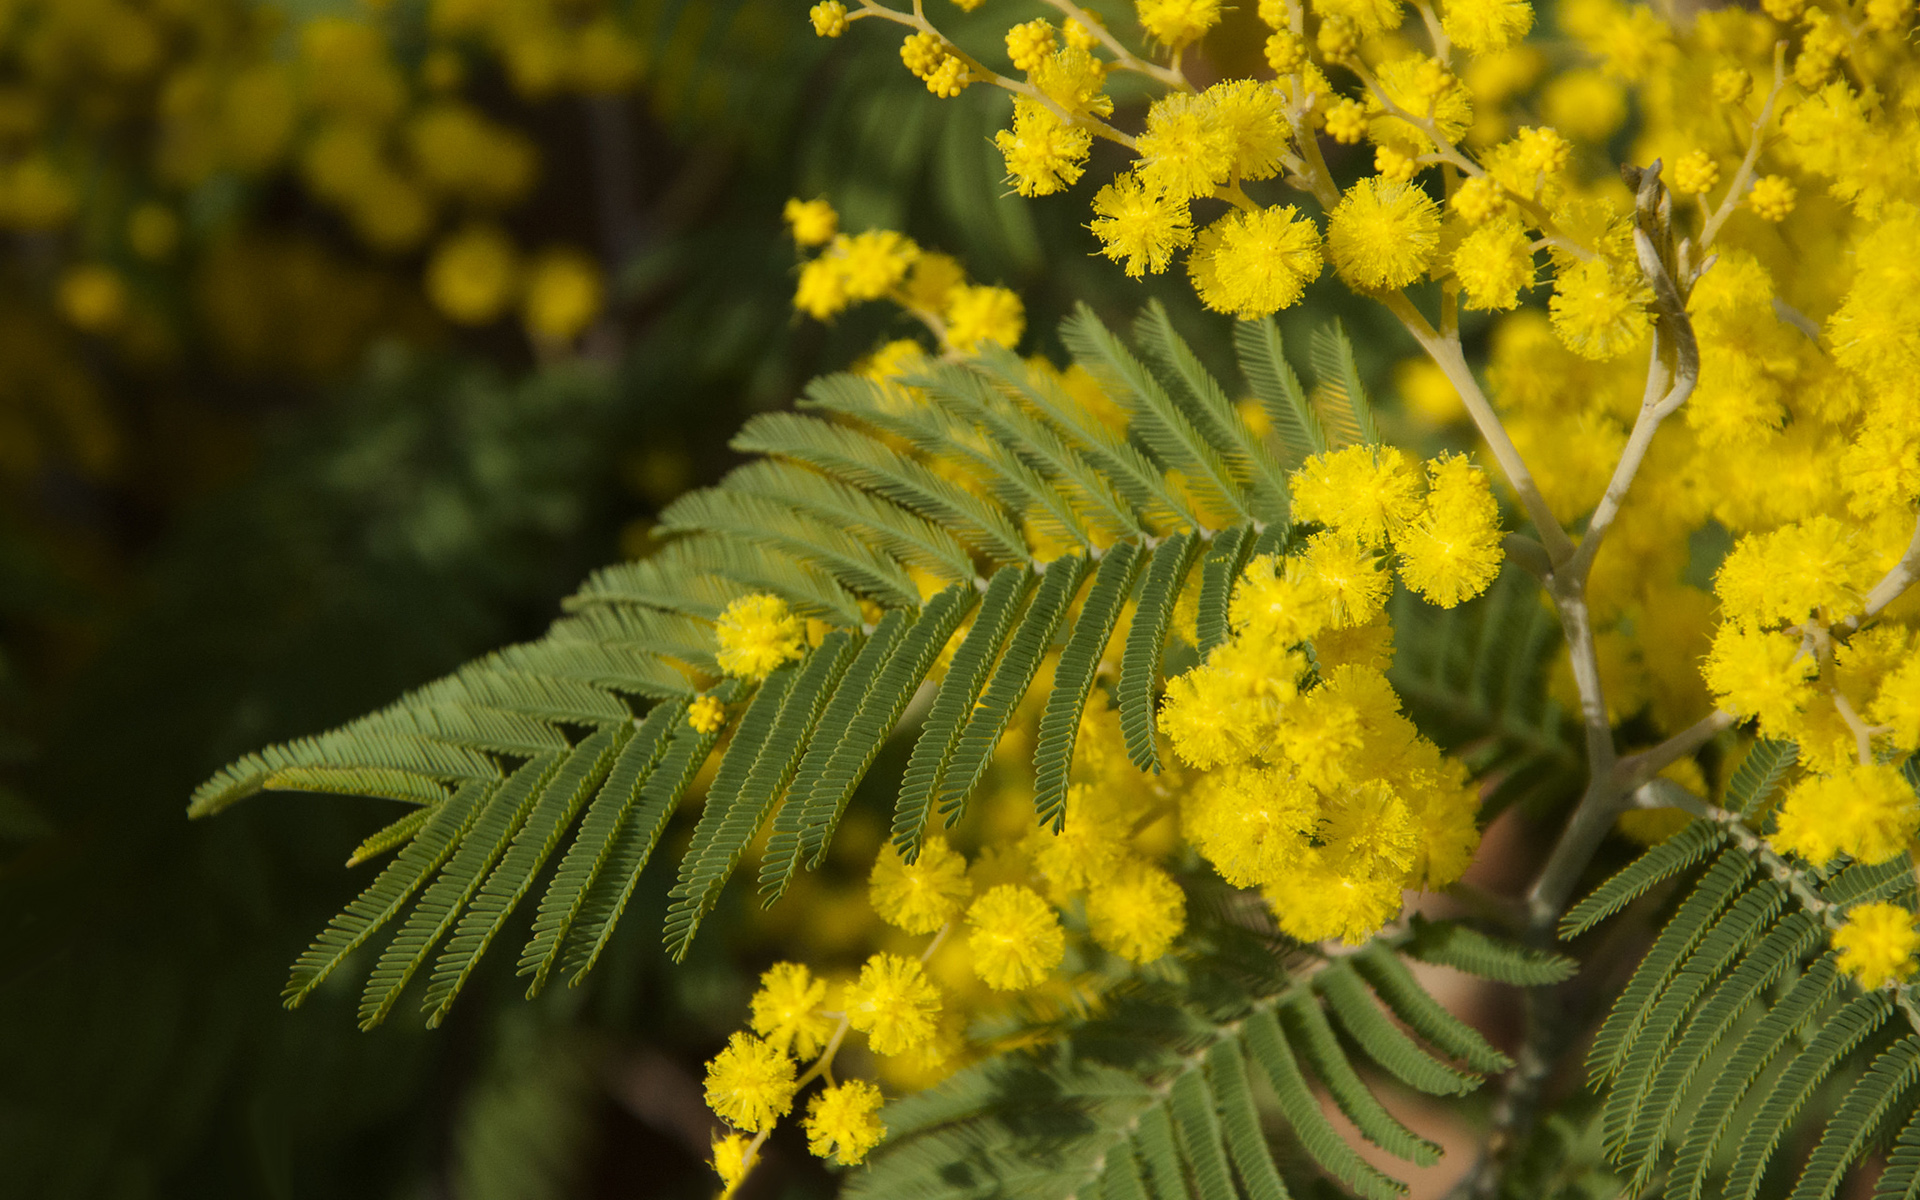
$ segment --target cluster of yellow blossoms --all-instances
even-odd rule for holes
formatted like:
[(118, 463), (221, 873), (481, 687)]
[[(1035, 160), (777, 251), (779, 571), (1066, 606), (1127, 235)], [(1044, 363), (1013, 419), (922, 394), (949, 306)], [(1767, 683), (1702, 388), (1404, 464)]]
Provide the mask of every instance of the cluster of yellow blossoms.
[[(1907, 170), (1920, 126), (1908, 97), (1920, 83), (1908, 5), (1776, 1), (1671, 19), (1619, 0), (1569, 0), (1556, 10), (1558, 49), (1541, 47), (1527, 0), (1261, 0), (1266, 74), (1220, 79), (1205, 39), (1226, 11), (1216, 0), (1136, 0), (1147, 57), (1071, 0), (1006, 31), (1004, 75), (912, 10), (821, 0), (811, 21), (828, 38), (865, 19), (908, 26), (901, 60), (941, 98), (983, 82), (1014, 93), (1012, 124), (995, 138), (1015, 190), (1036, 198), (1079, 186), (1098, 137), (1128, 150), (1128, 167), (1091, 190), (1091, 245), (1135, 277), (1184, 265), (1200, 301), (1249, 319), (1293, 305), (1325, 270), (1390, 309), (1424, 352), (1398, 374), (1413, 409), (1438, 424), (1467, 415), (1538, 536), (1504, 540), (1490, 482), (1466, 456), (1441, 455), (1422, 466), (1389, 447), (1354, 445), (1309, 459), (1290, 481), (1302, 538), (1249, 564), (1231, 594), (1228, 637), (1170, 683), (1157, 722), (1180, 762), (1153, 780), (1128, 769), (1108, 712), (1089, 710), (1062, 831), (1033, 830), (1021, 787), (1006, 836), (988, 836), (973, 861), (937, 839), (910, 865), (886, 848), (872, 870), (868, 903), (903, 934), (931, 939), (918, 959), (883, 948), (836, 992), (782, 965), (754, 1001), (754, 1028), (714, 1061), (711, 1100), (736, 1130), (715, 1159), (731, 1184), (751, 1161), (761, 1132), (854, 1029), (876, 1055), (965, 1053), (955, 1020), (989, 996), (1073, 979), (1088, 950), (1137, 964), (1167, 953), (1185, 923), (1167, 855), (1188, 846), (1233, 886), (1259, 889), (1283, 931), (1304, 940), (1365, 940), (1398, 913), (1404, 892), (1457, 881), (1478, 845), (1477, 797), (1465, 771), (1414, 730), (1385, 674), (1394, 651), (1383, 606), (1394, 581), (1444, 607), (1484, 592), (1507, 555), (1540, 576), (1569, 636), (1560, 694), (1584, 725), (1600, 802), (1609, 773), (1666, 778), (1710, 804), (1738, 728), (1799, 743), (1801, 770), (1767, 821), (1773, 846), (1802, 872), (1920, 855), (1920, 804), (1902, 766), (1920, 746), (1920, 667), (1909, 586), (1919, 573), (1920, 379), (1920, 177)], [(859, 301), (889, 297), (929, 326), (945, 354), (1019, 340), (1018, 301), (968, 287), (958, 266), (887, 230), (846, 236), (825, 202), (793, 202), (786, 215), (799, 245), (824, 248), (802, 266), (795, 307), (822, 320)], [(1840, 966), (1868, 988), (1913, 978), (1920, 931), (1902, 903), (1856, 904), (1832, 934)], [(758, 598), (720, 622), (728, 671), (759, 675), (818, 636)], [(855, 1162), (880, 1132), (865, 1092), (827, 1091), (806, 1118), (815, 1150)], [(1121, 432), (1127, 420), (1095, 384), (1034, 364)], [(1468, 367), (1461, 310), (1491, 312), (1484, 372)], [(1144, 112), (1126, 112), (1107, 85), (1120, 72), (1149, 85)], [(1631, 160), (1665, 168), (1619, 173), (1606, 152), (1635, 113)], [(920, 350), (892, 344), (864, 370), (895, 377)], [(1573, 882), (1543, 878), (1532, 898), (1552, 909)], [(1199, 88), (1182, 67), (1204, 55), (1215, 83)], [(1647, 835), (1676, 826), (1657, 813), (1626, 821)], [(990, 331), (987, 311), (1017, 315)]]
[[(880, 848), (868, 876), (863, 903), (888, 929), (856, 971), (821, 979), (800, 963), (780, 962), (766, 972), (750, 1005), (750, 1031), (739, 1032), (708, 1066), (708, 1104), (734, 1130), (715, 1144), (715, 1168), (730, 1189), (753, 1168), (769, 1131), (816, 1078), (827, 1084), (808, 1101), (802, 1123), (814, 1154), (857, 1164), (885, 1132), (877, 1115), (882, 1093), (874, 1083), (835, 1075), (848, 1067), (849, 1034), (864, 1034), (864, 1045), (851, 1047), (854, 1068), (867, 1063), (882, 1079), (904, 1087), (926, 1086), (997, 1044), (990, 1029), (997, 1014), (1080, 1011), (1128, 967), (1166, 956), (1186, 926), (1186, 892), (1163, 863), (1179, 850), (1177, 799), (1185, 789), (1178, 767), (1156, 778), (1141, 774), (1128, 758), (1116, 711), (1097, 696), (1081, 722), (1062, 829), (1034, 825), (1032, 782), (1023, 770), (1039, 712), (1034, 702), (1023, 707), (1003, 746), (994, 787), (950, 838), (927, 835), (911, 863), (891, 843)], [(715, 623), (719, 660), (726, 673), (750, 682), (801, 656), (826, 628), (800, 619), (775, 597), (753, 594), (732, 602)], [(726, 709), (716, 701), (688, 712), (688, 721), (709, 732), (725, 723)], [(960, 838), (981, 844), (971, 857), (956, 846)]]
[(851, 236), (840, 232), (837, 212), (823, 199), (804, 201), (788, 200), (784, 214), (796, 245), (819, 251), (802, 266), (794, 301), (795, 308), (817, 320), (827, 320), (854, 304), (887, 298), (924, 324), (944, 348), (966, 354), (991, 343), (1011, 348), (1017, 345), (1025, 329), (1024, 305), (1009, 288), (970, 284), (963, 266), (951, 256), (924, 250), (899, 232), (874, 229)]
[[(523, 258), (497, 219), (527, 198), (540, 173), (533, 140), (462, 95), (476, 66), (499, 64), (519, 97), (535, 101), (563, 92), (591, 95), (631, 90), (641, 76), (642, 47), (606, 4), (547, 0), (435, 0), (418, 11), (374, 3), (308, 16), (235, 0), (157, 3), (134, 0), (22, 0), (0, 13), (0, 56), (11, 80), (0, 92), (0, 227), (59, 238), (65, 267), (51, 291), (55, 308), (74, 328), (140, 345), (153, 342), (166, 305), (149, 296), (155, 275), (233, 234), (253, 190), (290, 176), (377, 256), (406, 255), (430, 247), (424, 281), (428, 298), (455, 323), (489, 323), (515, 307), (536, 340), (564, 343), (584, 329), (601, 307), (599, 270), (579, 252), (557, 247)], [(296, 262), (258, 254), (246, 261), (258, 271), (297, 272)], [(340, 296), (308, 279), (322, 309)], [(209, 207), (210, 187), (226, 198)]]
[(1394, 545), (1403, 581), (1448, 608), (1484, 590), (1502, 561), (1497, 509), (1483, 474), (1460, 456), (1438, 458), (1428, 465), (1429, 488), (1397, 449), (1361, 445), (1314, 457), (1292, 478), (1296, 517), (1325, 525), (1295, 555), (1258, 557), (1246, 570), (1230, 599), (1231, 635), (1196, 668), (1170, 681), (1158, 723), (1181, 759), (1204, 772), (1182, 800), (1182, 832), (1230, 884), (1263, 889), (1281, 929), (1300, 940), (1363, 942), (1400, 912), (1404, 890), (1438, 890), (1461, 877), (1478, 843), (1478, 797), (1461, 762), (1444, 757), (1406, 718), (1384, 673), (1393, 653), (1384, 607), (1393, 580), (1384, 548)]

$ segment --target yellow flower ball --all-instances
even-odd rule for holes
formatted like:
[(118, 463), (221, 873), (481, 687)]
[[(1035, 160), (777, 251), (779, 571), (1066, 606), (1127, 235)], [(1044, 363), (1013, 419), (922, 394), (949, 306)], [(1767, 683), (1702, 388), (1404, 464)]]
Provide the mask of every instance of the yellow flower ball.
[(457, 323), (472, 325), (485, 324), (499, 317), (511, 302), (519, 279), (516, 249), (504, 233), (491, 226), (473, 226), (444, 240), (429, 261), (426, 274), (426, 292), (439, 311)]
[(528, 271), (522, 302), (522, 319), (529, 333), (538, 342), (561, 344), (570, 342), (588, 327), (602, 310), (604, 289), (598, 267), (582, 253), (556, 249), (541, 255)]

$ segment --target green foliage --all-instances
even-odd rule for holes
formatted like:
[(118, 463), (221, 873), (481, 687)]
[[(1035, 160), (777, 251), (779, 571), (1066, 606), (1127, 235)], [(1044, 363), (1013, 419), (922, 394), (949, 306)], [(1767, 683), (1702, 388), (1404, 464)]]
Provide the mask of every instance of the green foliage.
[(1403, 588), (1396, 590), (1390, 606), (1397, 651), (1389, 675), (1410, 714), (1434, 740), (1494, 782), (1483, 803), (1484, 820), (1515, 803), (1531, 809), (1576, 794), (1584, 785), (1585, 765), (1579, 751), (1567, 744), (1560, 709), (1545, 693), (1546, 661), (1560, 643), (1558, 625), (1541, 596), (1538, 583), (1523, 571), (1503, 570), (1483, 595), (1449, 610), (1425, 605)]
[[(1920, 1127), (1912, 1085), (1920, 1076), (1920, 1017), (1906, 985), (1863, 993), (1838, 970), (1827, 940), (1845, 906), (1867, 898), (1912, 897), (1912, 877), (1900, 863), (1849, 868), (1823, 880), (1776, 858), (1742, 822), (1761, 814), (1798, 753), (1791, 743), (1757, 743), (1730, 779), (1721, 816), (1702, 818), (1630, 863), (1567, 914), (1561, 931), (1575, 937), (1711, 859), (1685, 890), (1599, 1030), (1588, 1057), (1594, 1084), (1604, 1087), (1600, 1129), (1606, 1151), (1636, 1193), (1666, 1171), (1666, 1194), (1678, 1200), (1714, 1195), (1754, 1200), (1788, 1149), (1818, 1137), (1793, 1186), (1792, 1200), (1831, 1200), (1853, 1168), (1890, 1137), (1912, 1141)], [(1879, 1196), (1908, 1195), (1913, 1184), (1911, 1169), (1894, 1166), (1882, 1177)]]
[[(1133, 1197), (1280, 1200), (1321, 1172), (1369, 1200), (1392, 1200), (1407, 1188), (1346, 1143), (1314, 1092), (1320, 1087), (1366, 1140), (1416, 1167), (1438, 1161), (1440, 1148), (1406, 1128), (1381, 1103), (1361, 1073), (1381, 1071), (1427, 1094), (1453, 1096), (1477, 1087), (1481, 1074), (1512, 1065), (1470, 1028), (1452, 1018), (1410, 976), (1402, 956), (1411, 948), (1470, 944), (1495, 973), (1564, 978), (1572, 964), (1444, 922), (1425, 924), (1409, 939), (1377, 941), (1352, 957), (1331, 959), (1231, 924), (1208, 925), (1173, 976), (1137, 982), (1111, 997), (1103, 1013), (1050, 1028), (1044, 1049), (1004, 1054), (960, 1073), (929, 1092), (895, 1102), (884, 1114), (892, 1136), (868, 1169), (849, 1178), (849, 1197)], [(1270, 1141), (1261, 1112), (1277, 1112), (1285, 1135)]]
[[(1130, 756), (1146, 770), (1158, 766), (1151, 721), (1174, 602), (1197, 563), (1208, 639), (1222, 636), (1232, 579), (1250, 552), (1285, 535), (1285, 476), (1156, 305), (1139, 322), (1152, 370), (1083, 308), (1062, 331), (1082, 363), (1129, 407), (1139, 442), (1126, 441), (1076, 406), (1053, 379), (1003, 354), (930, 368), (906, 382), (923, 396), (848, 375), (809, 388), (808, 415), (766, 415), (749, 422), (735, 446), (769, 455), (668, 506), (659, 523), (669, 542), (654, 556), (596, 574), (544, 638), (491, 654), (343, 729), (246, 755), (199, 788), (190, 811), (205, 816), (261, 790), (328, 789), (422, 806), (369, 841), (365, 853), (400, 847), (394, 862), (302, 955), (286, 994), (301, 1002), (384, 924), (401, 922), (364, 985), (362, 1023), (381, 1022), (431, 957), (423, 1007), (438, 1024), (517, 909), (546, 880), (519, 964), (536, 994), (559, 968), (576, 982), (601, 957), (667, 822), (724, 730), (697, 734), (684, 717), (697, 691), (732, 706), (725, 749), (673, 887), (664, 935), (673, 957), (682, 957), (750, 842), (768, 833), (758, 886), (767, 904), (781, 897), (801, 868), (818, 869), (854, 791), (961, 624), (979, 610), (933, 700), (898, 793), (892, 836), (910, 856), (933, 818), (957, 822), (988, 773), (1011, 719), (1058, 648), (1035, 751), (1037, 820), (1059, 827), (1080, 717), (1110, 643), (1123, 646), (1115, 690)], [(762, 590), (838, 627), (804, 658), (755, 687), (715, 678), (713, 619), (730, 600)], [(1423, 1034), (1483, 1067), (1489, 1060), (1389, 963), (1361, 960), (1373, 985), (1398, 998)], [(1337, 335), (1319, 353), (1358, 428), (1371, 429), (1349, 343)], [(888, 439), (967, 460), (991, 484), (987, 498), (955, 486)], [(1221, 532), (1204, 527), (1166, 478), (1177, 470), (1195, 494), (1250, 518)], [(1079, 548), (1044, 563), (1032, 559), (1017, 531), (1024, 524)], [(910, 569), (949, 583), (923, 605)], [(1271, 356), (1279, 343), (1270, 329), (1252, 345)]]

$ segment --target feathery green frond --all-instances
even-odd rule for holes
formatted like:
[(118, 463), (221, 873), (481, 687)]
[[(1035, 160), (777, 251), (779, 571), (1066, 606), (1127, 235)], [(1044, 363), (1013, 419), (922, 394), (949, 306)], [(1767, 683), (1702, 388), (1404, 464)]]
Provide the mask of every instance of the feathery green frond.
[(1780, 783), (1798, 759), (1798, 748), (1794, 743), (1761, 739), (1755, 742), (1728, 781), (1726, 792), (1726, 807), (1748, 818), (1756, 817), (1763, 809)]
[(991, 765), (993, 754), (1013, 716), (1014, 709), (1029, 690), (1073, 598), (1090, 568), (1088, 558), (1068, 554), (1048, 564), (1030, 602), (992, 675), (956, 741), (948, 767), (939, 787), (937, 806), (949, 825), (958, 821)]
[(897, 798), (892, 829), (893, 843), (908, 861), (916, 861), (927, 823), (931, 819), (941, 783), (966, 723), (1022, 611), (1035, 577), (1025, 566), (1002, 567), (990, 581), (973, 624), (957, 649), (910, 756)]
[(1176, 334), (1164, 307), (1156, 300), (1150, 301), (1135, 322), (1135, 336), (1150, 359), (1160, 369), (1179, 408), (1196, 424), (1210, 444), (1223, 448), (1223, 456), (1238, 482), (1245, 488), (1254, 517), (1266, 524), (1286, 524), (1290, 507), (1286, 473), (1267, 448), (1240, 417), (1217, 381), (1209, 374), (1187, 343)]
[(358, 1014), (363, 1029), (383, 1021), (428, 955), (451, 928), (524, 821), (528, 811), (564, 758), (555, 754), (529, 760), (490, 793), (460, 843), (380, 957), (365, 984)]
[(1271, 317), (1235, 323), (1234, 340), (1241, 371), (1251, 391), (1263, 408), (1285, 452), (1284, 461), (1296, 466), (1306, 458), (1329, 450), (1328, 438), (1293, 368), (1284, 357), (1282, 338), (1277, 325)]
[(1252, 519), (1246, 496), (1227, 465), (1221, 449), (1209, 443), (1145, 367), (1083, 303), (1061, 327), (1061, 337), (1072, 356), (1132, 413), (1142, 441), (1168, 470), (1180, 471), (1187, 486), (1204, 504), (1234, 513), (1241, 519)]
[(1121, 542), (1102, 558), (1078, 619), (1056, 665), (1053, 685), (1038, 726), (1035, 754), (1035, 809), (1041, 822), (1057, 830), (1063, 826), (1070, 766), (1083, 712), (1099, 665), (1134, 583), (1140, 559), (1134, 544)]
[[(1475, 1087), (1480, 1077), (1452, 1070), (1386, 1016), (1347, 959), (1276, 958), (1273, 971), (1254, 982), (1232, 951), (1252, 947), (1251, 934), (1201, 918), (1201, 942), (1173, 975), (1120, 990), (1097, 1013), (1053, 1025), (1040, 1049), (1000, 1053), (886, 1109), (889, 1136), (866, 1169), (847, 1177), (845, 1195), (858, 1198), (922, 1197), (926, 1200), (1003, 1195), (1064, 1200), (1070, 1196), (1277, 1200), (1317, 1188), (1316, 1167), (1370, 1200), (1391, 1200), (1406, 1193), (1406, 1184), (1346, 1143), (1314, 1092), (1325, 1086), (1374, 1142), (1401, 1160), (1424, 1166), (1438, 1159), (1438, 1148), (1401, 1127), (1362, 1081), (1362, 1064), (1420, 1076), (1381, 1061), (1374, 1052), (1423, 1061), (1446, 1094)], [(1326, 1016), (1347, 1017), (1350, 987), (1388, 1033), (1386, 1041), (1356, 1037), (1357, 1052), (1333, 1033)], [(1276, 1154), (1265, 1129), (1277, 1121), (1307, 1156)], [(1250, 1077), (1257, 1072), (1270, 1085), (1256, 1092)], [(1329, 990), (1322, 984), (1330, 975), (1346, 981)], [(1386, 942), (1373, 948), (1394, 958)]]
[(1372, 415), (1370, 402), (1361, 383), (1352, 345), (1338, 319), (1315, 330), (1310, 341), (1310, 357), (1316, 377), (1314, 400), (1331, 445), (1335, 447), (1359, 443), (1378, 444), (1380, 437)]
[[(675, 703), (666, 718), (667, 739), (651, 769), (635, 777), (632, 796), (601, 867), (580, 898), (559, 949), (561, 969), (572, 972), (569, 983), (576, 986), (602, 954), (674, 810), (707, 759), (723, 730), (698, 731), (685, 719), (686, 705)], [(728, 680), (710, 693), (723, 702), (730, 702), (738, 695), (737, 681)]]
[(1116, 695), (1124, 741), (1131, 761), (1142, 770), (1160, 770), (1154, 726), (1154, 690), (1160, 675), (1162, 656), (1175, 604), (1201, 544), (1196, 536), (1183, 532), (1174, 534), (1154, 549), (1124, 648)]
[(1920, 1039), (1908, 1034), (1875, 1058), (1869, 1069), (1854, 1083), (1826, 1126), (1789, 1200), (1830, 1200), (1836, 1194), (1846, 1169), (1862, 1157), (1872, 1136), (1920, 1078)]
[[(752, 417), (730, 444), (736, 450), (766, 454), (809, 464), (830, 477), (842, 479), (888, 499), (955, 534), (990, 560), (1005, 563), (1026, 561), (1026, 545), (1001, 508), (979, 498), (862, 431), (840, 423), (808, 415), (775, 413)], [(816, 381), (815, 388), (825, 388), (834, 380), (845, 380), (840, 386), (867, 386), (851, 377)]]
[(1426, 963), (1447, 966), (1484, 979), (1519, 986), (1547, 986), (1560, 983), (1571, 977), (1579, 966), (1574, 960), (1555, 953), (1513, 945), (1454, 921), (1434, 922), (1415, 914), (1410, 917), (1411, 936), (1404, 948), (1407, 954)]
[(1713, 822), (1694, 822), (1666, 841), (1654, 847), (1609, 879), (1570, 910), (1562, 920), (1559, 931), (1562, 938), (1570, 939), (1587, 931), (1659, 884), (1691, 868), (1724, 843), (1726, 834)]
[(658, 704), (638, 726), (607, 773), (538, 908), (531, 938), (519, 958), (518, 973), (533, 975), (528, 996), (536, 995), (544, 986), (558, 962), (566, 935), (580, 916), (590, 891), (616, 856), (630, 812), (641, 786), (657, 764), (685, 709), (680, 703)]
[(1254, 527), (1249, 524), (1234, 527), (1215, 536), (1203, 561), (1196, 627), (1198, 640), (1196, 648), (1203, 658), (1230, 635), (1229, 611), (1233, 589), (1248, 560), (1256, 535)]
[(837, 742), (822, 774), (807, 795), (799, 847), (810, 869), (818, 867), (853, 791), (901, 717), (904, 708), (963, 619), (972, 611), (978, 596), (971, 586), (946, 589), (929, 601), (917, 619), (903, 632), (851, 722), (844, 727), (831, 725)]
[(462, 915), (429, 980), (423, 1007), (430, 1011), (429, 1026), (439, 1025), (481, 956), (533, 885), (534, 879), (590, 793), (600, 784), (616, 755), (632, 736), (632, 728), (615, 727), (596, 730), (575, 747), (558, 766), (508, 847)]
[[(858, 646), (846, 631), (834, 631), (823, 640), (781, 700), (774, 726), (757, 752), (739, 789), (729, 794), (717, 778), (680, 868), (663, 932), (668, 947), (676, 961), (684, 955), (705, 914), (718, 902), (720, 891), (789, 784), (836, 684), (852, 661)], [(723, 769), (734, 760), (731, 749)]]
[(444, 863), (498, 785), (476, 780), (460, 787), (449, 801), (430, 812), (428, 822), (364, 892), (335, 917), (296, 962), (282, 995), (288, 1007), (298, 1006), (354, 950), (401, 910), (405, 903)]

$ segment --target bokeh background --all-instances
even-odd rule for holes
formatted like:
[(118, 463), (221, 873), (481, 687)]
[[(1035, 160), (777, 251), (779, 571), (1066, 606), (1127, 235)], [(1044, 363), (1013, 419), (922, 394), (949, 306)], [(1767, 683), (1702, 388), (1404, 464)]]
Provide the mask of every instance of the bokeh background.
[[(377, 804), (275, 794), (201, 825), (183, 819), (188, 789), (238, 752), (337, 724), (498, 645), (536, 635), (589, 569), (648, 548), (649, 513), (733, 463), (725, 442), (747, 413), (788, 404), (805, 380), (913, 331), (881, 304), (822, 327), (791, 313), (796, 258), (778, 217), (788, 196), (830, 198), (847, 228), (896, 227), (1026, 300), (1029, 352), (1059, 354), (1051, 329), (1077, 299), (1119, 324), (1156, 294), (1216, 367), (1225, 367), (1226, 321), (1201, 315), (1182, 279), (1135, 285), (1097, 258), (1081, 202), (1029, 203), (1006, 193), (990, 134), (1006, 121), (1004, 96), (938, 101), (898, 65), (887, 37), (816, 41), (796, 0), (0, 0), (0, 1195), (44, 1198), (697, 1196), (711, 1194), (698, 1067), (736, 1024), (754, 975), (778, 950), (818, 956), (860, 936), (859, 879), (878, 832), (843, 834), (837, 864), (766, 916), (734, 901), (686, 965), (670, 967), (657, 950), (659, 884), (586, 986), (525, 1003), (499, 955), (439, 1031), (406, 1016), (364, 1035), (352, 1023), (353, 972), (292, 1015), (276, 1001), (289, 962), (365, 881), (341, 862), (380, 821)], [(1293, 319), (1344, 314), (1378, 385), (1404, 345), (1324, 281)], [(795, 1147), (778, 1143), (757, 1195), (825, 1195), (832, 1181)], [(999, 0), (977, 22), (947, 5), (942, 27), (989, 41), (1014, 18)], [(1248, 5), (1210, 43), (1214, 55), (1259, 54)]]

